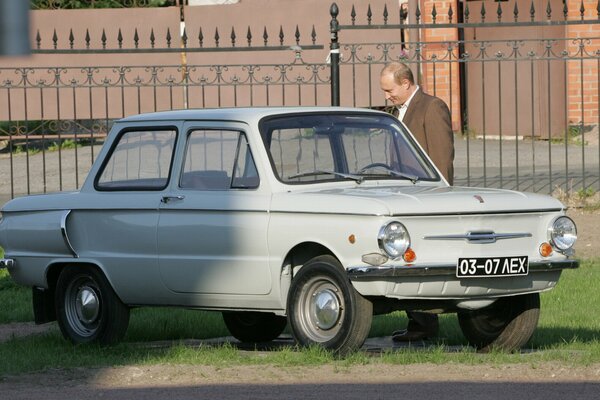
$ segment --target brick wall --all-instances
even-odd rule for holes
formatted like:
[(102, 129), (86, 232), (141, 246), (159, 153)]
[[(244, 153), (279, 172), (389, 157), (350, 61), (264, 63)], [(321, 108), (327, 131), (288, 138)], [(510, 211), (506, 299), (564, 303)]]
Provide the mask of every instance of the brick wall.
[[(456, 29), (437, 29), (423, 29), (421, 35), (421, 41), (429, 42), (423, 51), (423, 58), (438, 60), (427, 64), (421, 69), (421, 83), (425, 92), (432, 94), (443, 99), (450, 108), (452, 119), (453, 130), (461, 130), (459, 74), (457, 62), (448, 62), (452, 54), (457, 55), (457, 50), (449, 51), (447, 43), (458, 40), (458, 33)], [(421, 0), (420, 7), (422, 15), (422, 23), (426, 24), (433, 23), (432, 14), (434, 4), (437, 15), (435, 22), (440, 23), (456, 22), (457, 0), (451, 0), (436, 1), (430, 0)], [(451, 6), (454, 13), (453, 21), (449, 21), (448, 12)]]
[[(600, 74), (599, 67), (600, 59), (582, 61), (576, 60), (568, 61), (567, 65), (568, 75), (567, 91), (568, 95), (568, 120), (570, 124), (599, 125), (599, 86)], [(600, 54), (600, 42), (596, 41), (592, 43), (588, 42), (583, 43), (579, 38), (584, 37), (598, 37), (600, 33), (600, 24), (594, 24), (584, 25), (566, 26), (566, 37), (570, 39), (567, 44), (567, 50), (570, 55), (581, 55), (580, 45), (584, 45), (586, 54)], [(579, 12), (581, 5), (585, 7), (584, 19), (597, 19), (597, 0), (568, 0), (569, 20), (577, 20), (581, 18)]]

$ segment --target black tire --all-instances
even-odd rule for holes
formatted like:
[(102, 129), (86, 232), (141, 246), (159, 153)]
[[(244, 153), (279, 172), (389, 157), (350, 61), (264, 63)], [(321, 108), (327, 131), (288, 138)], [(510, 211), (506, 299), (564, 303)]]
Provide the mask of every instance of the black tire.
[(500, 298), (487, 308), (466, 312), (458, 312), (458, 320), (463, 333), (471, 345), (477, 348), (479, 352), (488, 352), (492, 350), (500, 350), (509, 352), (517, 350), (524, 346), (532, 336), (538, 323), (540, 308), (540, 299), (538, 293)]
[(288, 318), (293, 335), (299, 345), (306, 346), (317, 344), (342, 355), (359, 349), (367, 338), (371, 326), (373, 310), (372, 303), (363, 297), (354, 289), (341, 264), (334, 257), (326, 255), (313, 258), (304, 265), (293, 278), (288, 296), (287, 308)]
[(253, 343), (260, 342), (267, 342), (276, 339), (283, 331), (287, 324), (287, 319), (282, 316), (278, 316), (272, 313), (254, 312), (223, 312), (222, 315), (226, 326), (233, 337), (242, 342), (249, 342)]
[(93, 342), (105, 345), (117, 343), (124, 337), (129, 321), (129, 308), (121, 302), (101, 271), (91, 267), (72, 266), (62, 270), (57, 283), (55, 298), (57, 320), (63, 336), (75, 344), (91, 343)]

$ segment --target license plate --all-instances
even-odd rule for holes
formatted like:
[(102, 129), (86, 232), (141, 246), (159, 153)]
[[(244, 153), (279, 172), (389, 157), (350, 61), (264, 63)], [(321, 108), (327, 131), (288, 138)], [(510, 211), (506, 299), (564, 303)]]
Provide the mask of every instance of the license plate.
[(527, 275), (529, 268), (527, 256), (519, 256), (515, 257), (496, 257), (474, 258), (459, 258), (457, 264), (456, 275), (458, 278), (479, 277), (506, 277)]

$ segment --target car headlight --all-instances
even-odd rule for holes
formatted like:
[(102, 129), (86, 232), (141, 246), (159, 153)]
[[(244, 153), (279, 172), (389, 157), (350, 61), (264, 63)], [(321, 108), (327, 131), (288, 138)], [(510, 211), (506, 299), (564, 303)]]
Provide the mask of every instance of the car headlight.
[(410, 237), (407, 230), (404, 225), (397, 221), (393, 221), (382, 227), (379, 232), (378, 239), (379, 248), (384, 251), (389, 256), (394, 259), (402, 256), (405, 251), (410, 247)]
[(562, 216), (555, 219), (549, 229), (549, 241), (556, 250), (563, 253), (573, 247), (577, 239), (577, 231), (575, 223), (570, 218), (565, 216)]

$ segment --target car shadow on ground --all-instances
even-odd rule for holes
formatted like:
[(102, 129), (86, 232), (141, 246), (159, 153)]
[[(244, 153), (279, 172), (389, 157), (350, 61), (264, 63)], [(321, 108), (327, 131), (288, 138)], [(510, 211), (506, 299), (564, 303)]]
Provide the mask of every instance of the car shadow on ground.
[[(276, 351), (286, 348), (295, 348), (296, 344), (292, 336), (288, 334), (283, 334), (272, 342), (256, 343), (243, 343), (230, 336), (210, 339), (193, 339), (140, 342), (135, 343), (136, 346), (151, 348), (167, 348), (182, 345), (188, 347), (219, 347), (225, 345), (229, 345), (242, 351), (258, 351), (265, 352)], [(391, 336), (369, 337), (360, 349), (364, 352), (373, 355), (397, 351), (403, 351), (408, 349), (417, 351), (443, 348), (446, 353), (475, 352), (476, 348), (463, 344), (446, 344), (447, 342), (456, 343), (456, 340), (448, 341), (441, 337), (430, 340), (423, 340), (408, 342), (399, 342), (393, 341)], [(537, 353), (561, 344), (597, 342), (600, 340), (600, 330), (563, 328), (538, 328), (530, 344), (521, 350), (521, 354)]]

